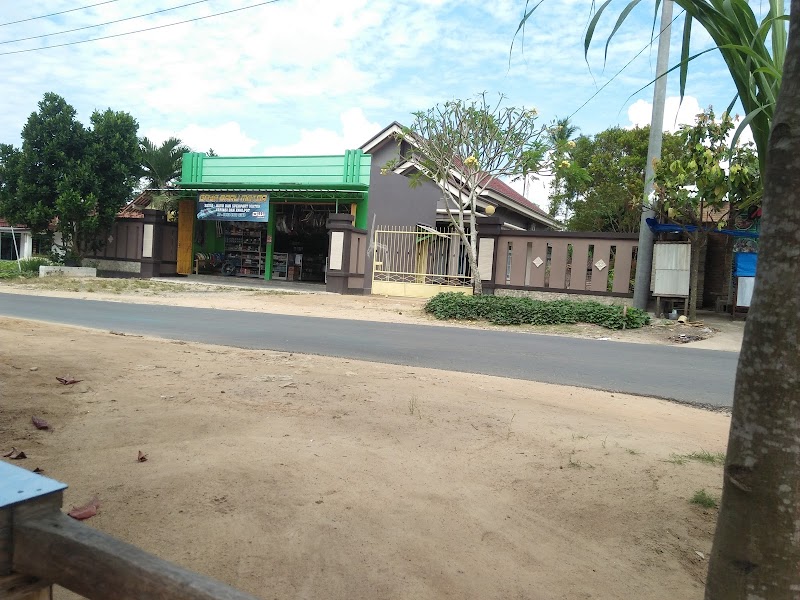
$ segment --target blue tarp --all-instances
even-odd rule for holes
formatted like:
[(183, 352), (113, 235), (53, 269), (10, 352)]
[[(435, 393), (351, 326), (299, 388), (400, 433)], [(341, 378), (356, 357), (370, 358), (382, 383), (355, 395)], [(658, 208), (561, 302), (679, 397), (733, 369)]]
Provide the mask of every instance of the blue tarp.
[[(650, 229), (655, 233), (661, 232), (670, 233), (695, 232), (699, 229), (696, 225), (683, 225), (671, 223), (659, 223), (655, 218), (648, 218), (646, 221)], [(736, 237), (749, 238), (755, 239), (759, 238), (759, 233), (754, 231), (732, 230), (725, 229), (705, 228), (710, 233), (719, 233)]]
[(754, 277), (756, 274), (757, 262), (758, 254), (751, 252), (734, 252), (734, 276), (741, 277)]

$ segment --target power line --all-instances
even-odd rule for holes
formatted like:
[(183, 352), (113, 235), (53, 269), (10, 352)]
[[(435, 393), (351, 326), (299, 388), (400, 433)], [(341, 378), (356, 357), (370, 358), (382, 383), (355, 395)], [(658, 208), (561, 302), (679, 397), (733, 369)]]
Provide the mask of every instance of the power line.
[[(606, 82), (568, 117), (570, 119), (574, 116), (590, 102), (610, 84), (646, 50), (652, 46), (652, 41), (646, 45), (617, 72)], [(664, 26), (656, 37), (660, 39), (661, 35), (686, 11), (681, 11), (676, 17), (672, 18), (668, 25)]]
[(10, 44), (25, 41), (47, 37), (51, 37), (88, 29), (95, 28), (154, 15), (179, 9), (210, 1), (208, 0), (196, 0), (196, 1), (185, 4), (135, 16), (127, 17), (102, 23), (80, 27), (73, 29), (23, 38), (0, 42), (0, 45)]
[(106, 0), (106, 1), (81, 7), (34, 17), (24, 19), (0, 24), (0, 27), (37, 20), (68, 13), (83, 10), (94, 7), (119, 1), (120, 0)]
[(279, 0), (268, 0), (266, 1), (248, 6), (212, 14), (177, 22), (133, 31), (66, 43), (29, 49), (12, 51), (0, 53), (1, 56), (32, 52), (81, 44), (97, 41), (120, 37), (156, 30), (188, 23), (242, 11), (278, 2)]

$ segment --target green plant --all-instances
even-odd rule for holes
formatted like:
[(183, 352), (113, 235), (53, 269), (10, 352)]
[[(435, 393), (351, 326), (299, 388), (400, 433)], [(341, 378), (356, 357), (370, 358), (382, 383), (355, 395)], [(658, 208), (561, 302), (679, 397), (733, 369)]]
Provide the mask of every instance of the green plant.
[(695, 492), (693, 496), (690, 500), (690, 503), (699, 505), (705, 508), (716, 508), (718, 504), (717, 500), (712, 496), (704, 489), (702, 489)]
[(721, 452), (712, 453), (704, 450), (682, 455), (672, 454), (667, 462), (675, 464), (682, 465), (689, 461), (695, 461), (713, 465), (723, 465), (725, 461), (725, 454)]
[(583, 302), (564, 300), (546, 301), (504, 296), (470, 296), (456, 292), (439, 293), (426, 303), (424, 310), (439, 319), (468, 320), (486, 320), (497, 325), (547, 325), (585, 323), (596, 324), (610, 329), (639, 328), (649, 323), (649, 315), (644, 311), (629, 307), (625, 315), (621, 305), (606, 305), (596, 302)]
[(417, 396), (411, 396), (408, 402), (408, 406), (409, 414), (413, 416), (415, 412), (419, 414), (418, 404), (418, 400)]
[(35, 257), (34, 258), (24, 259), (20, 261), (0, 261), (0, 279), (12, 279), (37, 277), (39, 272), (39, 267), (45, 265), (50, 265), (51, 263), (47, 258)]

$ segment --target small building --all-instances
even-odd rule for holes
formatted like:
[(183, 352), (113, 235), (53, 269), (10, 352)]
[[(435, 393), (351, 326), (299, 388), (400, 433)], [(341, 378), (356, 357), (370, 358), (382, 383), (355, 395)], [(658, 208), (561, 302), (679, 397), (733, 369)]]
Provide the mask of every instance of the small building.
[(316, 282), (325, 282), (329, 244), (327, 222), (331, 214), (348, 214), (353, 216), (356, 227), (367, 228), (371, 157), (360, 150), (348, 150), (342, 155), (274, 157), (213, 157), (200, 153), (184, 153), (180, 187), (185, 198), (179, 202), (178, 222), (177, 272), (184, 275), (199, 270), (200, 266), (225, 268), (230, 275), (267, 279)]
[(24, 225), (13, 225), (5, 219), (0, 218), (0, 260), (9, 260), (26, 259), (31, 257), (33, 252), (33, 238), (32, 233), (28, 227)]

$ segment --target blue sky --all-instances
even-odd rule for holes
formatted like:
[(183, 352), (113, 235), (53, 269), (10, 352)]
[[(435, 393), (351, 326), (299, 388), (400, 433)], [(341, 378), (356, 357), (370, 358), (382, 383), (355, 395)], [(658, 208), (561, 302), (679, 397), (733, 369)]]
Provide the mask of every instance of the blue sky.
[[(211, 0), (152, 16), (61, 35), (64, 30), (98, 24), (185, 4), (193, 0), (113, 0), (89, 9), (0, 27), (0, 142), (19, 144), (19, 132), (45, 91), (57, 92), (74, 106), (85, 124), (93, 109), (127, 110), (140, 122), (140, 133), (157, 142), (175, 134), (197, 150), (212, 148), (222, 155), (338, 153), (358, 146), (391, 121), (409, 122), (409, 113), (452, 98), (466, 98), (481, 92), (506, 94), (508, 104), (536, 107), (543, 122), (570, 115), (583, 133), (591, 134), (614, 125), (626, 126), (648, 123), (653, 87), (634, 93), (654, 77), (656, 47), (649, 47), (654, 1), (642, 2), (613, 40), (604, 66), (602, 44), (627, 0), (612, 3), (601, 22), (587, 63), (584, 59), (583, 38), (592, 2), (588, 0), (544, 0), (510, 55), (509, 51), (526, 0), (281, 0), (234, 13), (149, 32), (34, 52), (6, 53), (134, 31), (258, 4), (264, 0)], [(679, 122), (689, 122), (700, 107), (712, 104), (721, 112), (735, 94), (724, 64), (715, 52), (693, 62)], [(0, 22), (5, 23), (93, 4), (100, 0), (41, 0), (5, 3)], [(677, 75), (669, 80), (666, 128), (675, 127), (678, 89)], [(671, 64), (677, 62), (683, 18), (676, 5)], [(692, 45), (698, 50), (710, 46), (710, 39), (697, 27)], [(577, 109), (615, 75), (615, 79), (582, 109)], [(41, 34), (47, 37), (21, 42), (13, 40)]]

